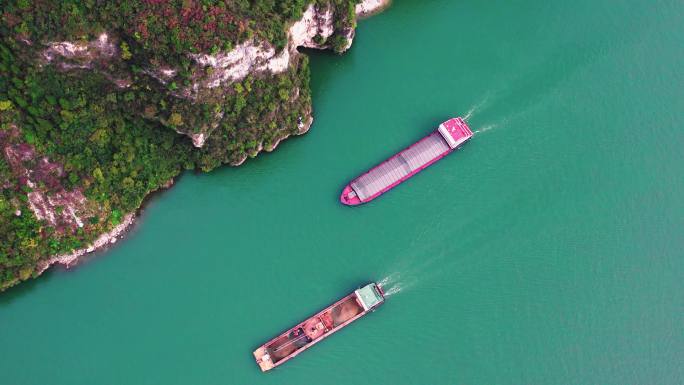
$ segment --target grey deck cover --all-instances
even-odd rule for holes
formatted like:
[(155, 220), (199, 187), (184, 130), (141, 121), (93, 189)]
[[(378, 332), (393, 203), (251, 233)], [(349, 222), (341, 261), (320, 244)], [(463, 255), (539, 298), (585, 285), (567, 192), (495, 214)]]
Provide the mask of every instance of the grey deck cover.
[(376, 167), (366, 174), (362, 175), (351, 183), (352, 188), (362, 201), (378, 193), (407, 175), (425, 165), (436, 157), (449, 150), (450, 148), (439, 132), (435, 132), (424, 138), (411, 147), (403, 151), (395, 157)]

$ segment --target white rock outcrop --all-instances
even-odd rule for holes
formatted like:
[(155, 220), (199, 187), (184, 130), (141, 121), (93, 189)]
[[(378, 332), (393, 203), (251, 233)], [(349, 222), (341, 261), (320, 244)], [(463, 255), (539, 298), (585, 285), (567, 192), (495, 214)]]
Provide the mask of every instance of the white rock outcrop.
[[(194, 60), (198, 67), (210, 67), (211, 71), (204, 75), (189, 86), (173, 93), (176, 96), (194, 100), (202, 90), (225, 87), (242, 80), (249, 75), (263, 73), (279, 74), (287, 71), (298, 54), (297, 47), (321, 49), (329, 48), (326, 42), (335, 32), (333, 7), (328, 5), (318, 5), (310, 3), (299, 20), (292, 24), (288, 30), (286, 47), (279, 52), (269, 42), (254, 39), (243, 42), (230, 51), (213, 54), (189, 54), (190, 58)], [(85, 42), (50, 42), (42, 54), (47, 63), (55, 63), (65, 70), (78, 68), (93, 69), (93, 61), (115, 57), (118, 53), (118, 47), (108, 33), (103, 33), (96, 40)], [(355, 7), (356, 15), (360, 17), (369, 15), (378, 11), (389, 5), (390, 0), (364, 0)], [(146, 69), (144, 72), (166, 85), (177, 73), (176, 69), (165, 67)], [(190, 133), (180, 132), (190, 137), (195, 147), (202, 147), (209, 136), (209, 132)], [(131, 84), (131, 79), (115, 79), (111, 79), (119, 88), (128, 88)], [(346, 50), (351, 46), (355, 30), (342, 31), (347, 41)], [(56, 59), (68, 59), (66, 61)]]
[(355, 12), (358, 17), (364, 17), (378, 12), (389, 6), (392, 0), (365, 0), (355, 6)]
[(193, 91), (203, 88), (213, 88), (240, 81), (250, 74), (268, 72), (274, 74), (283, 73), (290, 67), (292, 56), (297, 55), (297, 47), (316, 48), (326, 48), (315, 42), (316, 36), (320, 36), (324, 41), (334, 33), (333, 12), (332, 8), (318, 9), (314, 4), (310, 4), (303, 14), (302, 18), (293, 24), (288, 31), (288, 46), (278, 54), (272, 45), (266, 41), (250, 40), (243, 42), (229, 52), (212, 55), (208, 54), (189, 55), (199, 66), (208, 66), (213, 68), (212, 74), (200, 82), (193, 84)]
[[(239, 81), (243, 79), (250, 74), (268, 72), (275, 74), (286, 72), (290, 65), (292, 57), (296, 56), (298, 47), (322, 49), (329, 47), (324, 43), (319, 43), (315, 40), (325, 41), (335, 33), (333, 7), (319, 7), (311, 3), (303, 14), (302, 18), (293, 24), (288, 30), (288, 45), (279, 54), (270, 43), (263, 41), (251, 40), (243, 42), (229, 52), (214, 54), (198, 54), (190, 56), (201, 66), (208, 66), (214, 69), (211, 74), (201, 81), (193, 84), (192, 91), (196, 92), (201, 88), (213, 88)], [(365, 0), (356, 5), (355, 11), (358, 16), (365, 16), (379, 11), (386, 7), (390, 4), (390, 0)], [(347, 36), (348, 42), (347, 49), (351, 46), (354, 35), (353, 30)]]
[(85, 248), (81, 249), (65, 254), (54, 256), (47, 260), (40, 262), (37, 270), (37, 274), (40, 274), (52, 265), (55, 264), (61, 264), (68, 268), (77, 263), (80, 257), (87, 254), (102, 248), (107, 245), (115, 243), (120, 236), (133, 224), (135, 217), (135, 213), (128, 213), (122, 220), (120, 224), (116, 226), (110, 231), (101, 235), (90, 245)]
[(77, 68), (90, 68), (92, 61), (96, 59), (108, 58), (113, 57), (117, 52), (117, 46), (112, 42), (107, 33), (102, 33), (96, 40), (85, 42), (71, 42), (67, 41), (61, 42), (53, 42), (48, 44), (48, 48), (43, 51), (43, 56), (47, 62), (51, 62), (60, 57), (73, 60), (78, 62), (77, 64), (71, 63), (61, 63), (66, 69)]

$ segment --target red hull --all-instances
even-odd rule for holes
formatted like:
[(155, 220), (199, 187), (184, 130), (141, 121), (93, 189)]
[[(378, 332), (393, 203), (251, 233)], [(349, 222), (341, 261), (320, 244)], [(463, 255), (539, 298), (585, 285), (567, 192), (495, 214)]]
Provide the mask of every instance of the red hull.
[(268, 371), (288, 361), (309, 348), (353, 322), (384, 303), (384, 293), (378, 284), (371, 283), (355, 291), (290, 329), (272, 339), (254, 351), (253, 355), (262, 371)]

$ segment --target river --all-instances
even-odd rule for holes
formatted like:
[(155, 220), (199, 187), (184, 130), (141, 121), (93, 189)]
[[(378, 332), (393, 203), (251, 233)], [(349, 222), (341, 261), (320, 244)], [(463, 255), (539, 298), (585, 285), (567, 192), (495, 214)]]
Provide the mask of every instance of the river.
[[(0, 295), (0, 382), (4, 384), (489, 384), (672, 384), (684, 382), (684, 186), (683, 3), (679, 1), (417, 1), (397, 0), (387, 12), (360, 22), (354, 47), (342, 57), (320, 52), (312, 55), (312, 84), (316, 120), (308, 135), (284, 141), (274, 153), (262, 155), (238, 168), (224, 168), (208, 174), (185, 173), (171, 190), (155, 195), (126, 239), (71, 270), (57, 268)], [(466, 115), (477, 135), (461, 149), (367, 206), (349, 208), (337, 203), (340, 190), (350, 179), (430, 132), (439, 122), (455, 115)], [(250, 354), (262, 343), (364, 283), (381, 279), (392, 294), (381, 308), (274, 371), (262, 375)]]

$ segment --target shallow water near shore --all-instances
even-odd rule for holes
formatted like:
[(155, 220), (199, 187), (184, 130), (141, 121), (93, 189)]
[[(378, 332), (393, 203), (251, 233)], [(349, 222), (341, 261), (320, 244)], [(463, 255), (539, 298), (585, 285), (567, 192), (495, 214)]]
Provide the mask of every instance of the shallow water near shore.
[[(684, 382), (684, 258), (684, 151), (682, 19), (684, 4), (675, 1), (635, 2), (594, 1), (558, 2), (396, 1), (386, 12), (360, 22), (354, 46), (347, 55), (314, 54), (311, 59), (315, 122), (308, 135), (284, 141), (273, 154), (263, 154), (238, 168), (224, 168), (209, 174), (186, 173), (173, 188), (151, 199), (133, 231), (115, 247), (70, 270), (56, 269), (0, 295), (0, 384), (672, 384)], [(463, 148), (372, 203), (356, 209), (338, 204), (339, 191), (350, 179), (432, 131), (439, 122), (454, 115), (467, 115), (476, 136)], [(261, 374), (250, 353), (263, 342), (370, 280), (382, 281), (391, 293), (386, 304), (273, 372)]]

